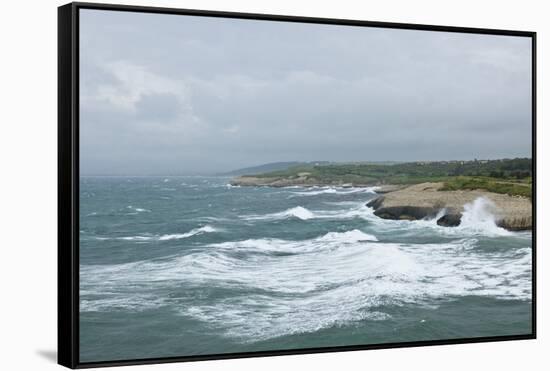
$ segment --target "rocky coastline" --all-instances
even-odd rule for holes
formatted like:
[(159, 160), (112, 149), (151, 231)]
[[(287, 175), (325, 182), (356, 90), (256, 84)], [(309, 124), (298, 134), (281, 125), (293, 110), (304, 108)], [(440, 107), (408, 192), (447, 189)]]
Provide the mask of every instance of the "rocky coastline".
[(309, 173), (304, 172), (293, 178), (271, 177), (240, 176), (231, 180), (230, 184), (234, 186), (255, 186), (286, 187), (295, 186), (306, 187), (323, 186), (346, 187), (377, 187), (375, 192), (380, 195), (366, 204), (372, 207), (375, 215), (383, 219), (404, 220), (414, 220), (431, 219), (438, 217), (437, 224), (442, 226), (453, 227), (460, 225), (465, 205), (471, 203), (480, 197), (488, 200), (491, 206), (491, 214), (495, 216), (496, 225), (511, 231), (532, 230), (532, 206), (529, 198), (496, 193), (483, 190), (468, 190), (442, 191), (443, 183), (439, 182), (432, 182), (409, 185), (348, 183), (338, 182), (322, 182), (317, 179), (309, 177)]
[(285, 187), (298, 186), (303, 187), (324, 186), (347, 187), (370, 187), (375, 185), (371, 183), (347, 183), (340, 181), (323, 181), (309, 176), (309, 172), (298, 173), (298, 176), (290, 178), (291, 177), (267, 177), (245, 176), (239, 176), (231, 180), (229, 184), (233, 186), (258, 186), (281, 187)]
[(401, 220), (418, 220), (438, 217), (437, 224), (443, 226), (452, 227), (460, 225), (465, 205), (471, 203), (477, 199), (484, 198), (488, 200), (491, 214), (495, 216), (495, 220), (497, 225), (508, 230), (515, 231), (532, 230), (532, 208), (531, 201), (527, 198), (494, 193), (481, 190), (440, 191), (443, 183), (421, 183), (384, 194), (368, 202), (367, 206), (372, 207), (376, 216), (386, 219)]

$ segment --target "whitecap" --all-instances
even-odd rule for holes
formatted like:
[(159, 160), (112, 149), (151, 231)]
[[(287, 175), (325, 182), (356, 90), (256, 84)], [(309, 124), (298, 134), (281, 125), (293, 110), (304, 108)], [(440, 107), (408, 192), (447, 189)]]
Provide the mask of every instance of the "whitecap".
[(101, 298), (101, 310), (117, 310), (117, 300), (136, 295), (151, 296), (152, 302), (166, 297), (166, 289), (186, 287), (190, 290), (195, 287), (223, 288), (228, 294), (224, 296), (201, 295), (184, 298), (167, 299), (162, 305), (169, 305), (183, 315), (205, 322), (215, 327), (219, 334), (242, 342), (265, 340), (290, 334), (313, 332), (326, 328), (367, 320), (385, 320), (391, 317), (380, 308), (386, 305), (396, 306), (411, 305), (436, 308), (438, 303), (464, 296), (477, 296), (511, 300), (531, 300), (531, 250), (528, 246), (511, 250), (487, 252), (477, 248), (478, 242), (469, 238), (439, 244), (408, 244), (377, 242), (370, 235), (358, 230), (330, 232), (312, 239), (297, 241), (277, 239), (254, 239), (213, 244), (202, 250), (164, 259), (105, 266), (81, 266), (81, 289), (88, 293), (82, 299), (90, 301), (92, 296), (108, 292), (110, 296)]
[(360, 193), (373, 193), (380, 187), (325, 187), (318, 190), (311, 190), (295, 192), (290, 192), (296, 196), (315, 196), (325, 194), (335, 194), (342, 195)]
[(127, 208), (139, 213), (142, 212), (151, 212), (151, 210), (143, 208), (135, 207), (130, 205), (128, 206), (127, 207)]
[(318, 239), (321, 241), (338, 242), (349, 243), (365, 241), (378, 241), (378, 239), (373, 235), (365, 233), (357, 229), (345, 232), (330, 232)]
[(297, 218), (302, 220), (306, 220), (314, 218), (316, 216), (309, 210), (301, 206), (290, 208), (281, 212), (263, 215), (254, 215), (242, 216), (241, 218), (248, 220), (257, 220), (276, 219)]
[(314, 217), (314, 214), (309, 210), (303, 207), (299, 206), (287, 210), (281, 213), (280, 215), (284, 217), (295, 217), (302, 220), (306, 220), (310, 219)]
[(167, 234), (159, 236), (158, 239), (161, 241), (171, 240), (178, 239), (186, 238), (197, 235), (201, 234), (206, 233), (218, 232), (219, 230), (209, 225), (207, 225), (202, 227), (194, 229), (189, 232), (181, 234)]
[(129, 236), (116, 238), (120, 240), (131, 241), (147, 241), (156, 239), (156, 237), (154, 236), (141, 236), (137, 235), (139, 236)]
[(112, 238), (102, 237), (96, 237), (96, 239), (100, 239), (104, 240), (108, 239), (112, 239), (128, 241), (164, 241), (181, 239), (188, 238), (193, 236), (202, 234), (207, 233), (219, 232), (220, 230), (216, 228), (209, 225), (206, 225), (201, 227), (193, 229), (191, 231), (184, 233), (178, 233), (158, 235), (148, 234)]
[(316, 191), (311, 191), (290, 192), (295, 195), (313, 196), (323, 194), (333, 194), (337, 193), (337, 190), (333, 188), (326, 188), (328, 189), (324, 189)]
[(374, 235), (368, 234), (357, 229), (343, 232), (329, 232), (321, 236), (312, 239), (302, 240), (286, 240), (273, 238), (251, 239), (236, 241), (231, 241), (209, 245), (214, 251), (220, 250), (258, 252), (279, 253), (283, 252), (290, 253), (300, 253), (319, 252), (325, 250), (332, 250), (336, 248), (344, 248), (350, 244), (363, 243), (370, 241), (379, 241)]
[(364, 201), (351, 203), (352, 207), (350, 208), (331, 210), (310, 210), (302, 206), (298, 206), (290, 208), (281, 212), (273, 213), (262, 215), (246, 215), (239, 217), (246, 220), (263, 220), (282, 219), (294, 217), (302, 220), (317, 219), (347, 219), (360, 218), (366, 220), (377, 222), (381, 219), (373, 215), (373, 209), (366, 206)]

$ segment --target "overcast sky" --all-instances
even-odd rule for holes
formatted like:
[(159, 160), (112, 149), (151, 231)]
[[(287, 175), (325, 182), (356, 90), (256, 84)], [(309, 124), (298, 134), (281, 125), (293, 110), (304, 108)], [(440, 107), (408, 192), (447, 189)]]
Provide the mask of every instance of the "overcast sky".
[(90, 10), (81, 10), (80, 30), (81, 96), (80, 146), (81, 175), (137, 175), (215, 173), (263, 163), (282, 161), (399, 161), (518, 157), (531, 157), (531, 39), (523, 37), (484, 35), (214, 18)]

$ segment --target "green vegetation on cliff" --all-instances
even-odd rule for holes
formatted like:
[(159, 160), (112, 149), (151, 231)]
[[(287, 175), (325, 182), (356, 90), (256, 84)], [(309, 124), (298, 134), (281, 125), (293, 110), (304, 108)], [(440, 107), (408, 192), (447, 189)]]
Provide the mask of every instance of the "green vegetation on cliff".
[(295, 166), (282, 170), (250, 175), (246, 176), (281, 182), (290, 182), (302, 181), (308, 185), (316, 184), (321, 185), (369, 185), (392, 184), (404, 185), (428, 182), (444, 182), (443, 190), (464, 190), (481, 189), (497, 193), (531, 197), (532, 160), (528, 158), (518, 158), (514, 159), (457, 161), (440, 161), (397, 163), (393, 164), (375, 163), (344, 163), (310, 164)]
[(479, 177), (468, 177), (460, 176), (458, 177), (451, 177), (445, 181), (441, 191), (466, 190), (471, 190), (480, 189), (502, 194), (507, 194), (513, 196), (521, 196), (531, 198), (532, 196), (532, 189), (531, 178), (529, 177), (521, 181), (516, 179), (508, 180), (504, 180), (501, 178)]

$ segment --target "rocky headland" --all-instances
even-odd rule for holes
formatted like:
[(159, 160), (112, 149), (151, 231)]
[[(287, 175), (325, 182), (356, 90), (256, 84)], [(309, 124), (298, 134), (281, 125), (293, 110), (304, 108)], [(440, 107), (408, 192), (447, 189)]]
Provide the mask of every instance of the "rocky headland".
[(438, 217), (437, 224), (451, 227), (460, 225), (465, 204), (469, 204), (481, 197), (490, 201), (491, 212), (495, 217), (497, 225), (508, 230), (516, 231), (532, 229), (532, 206), (529, 198), (495, 193), (482, 190), (468, 190), (442, 191), (443, 183), (422, 183), (387, 192), (366, 204), (375, 210), (374, 214), (384, 219), (405, 220), (417, 220)]
[(244, 176), (239, 176), (231, 179), (230, 184), (233, 186), (258, 186), (281, 187), (285, 187), (298, 186), (303, 187), (324, 186), (347, 187), (362, 187), (373, 186), (372, 182), (346, 182), (339, 180), (325, 180), (312, 177), (309, 172), (301, 172), (296, 174), (296, 176), (290, 177), (283, 177), (277, 176), (273, 177)]

